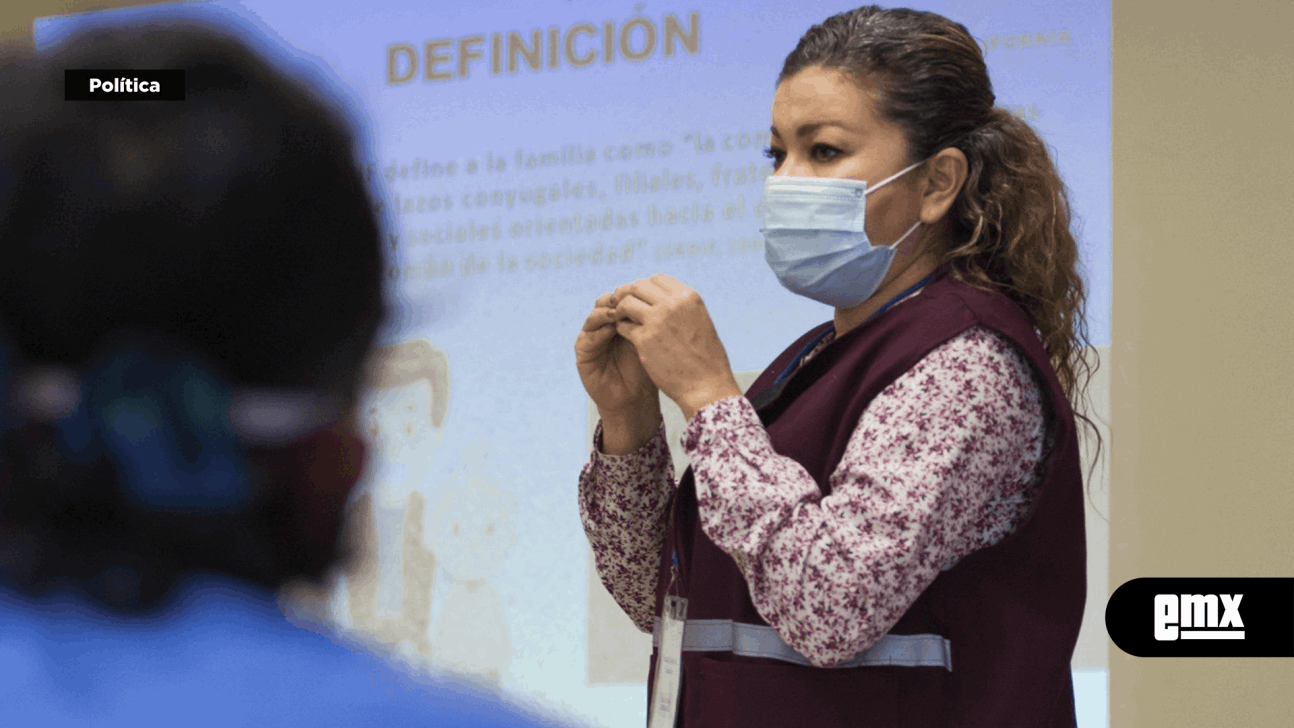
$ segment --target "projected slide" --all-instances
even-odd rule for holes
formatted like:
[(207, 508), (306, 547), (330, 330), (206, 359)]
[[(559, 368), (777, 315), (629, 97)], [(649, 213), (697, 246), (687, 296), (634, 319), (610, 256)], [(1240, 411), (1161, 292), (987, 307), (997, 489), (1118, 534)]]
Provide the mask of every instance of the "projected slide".
[[(595, 298), (621, 284), (663, 271), (700, 292), (743, 383), (805, 330), (830, 318), (831, 309), (783, 290), (766, 264), (755, 208), (771, 166), (765, 157), (775, 79), (784, 58), (807, 27), (850, 5), (776, 0), (645, 3), (542, 0), (434, 4), (419, 0), (242, 0), (195, 4), (271, 44), (286, 62), (317, 70), (367, 128), (362, 151), (367, 177), (378, 194), (396, 316), (384, 335), (384, 359), (365, 409), (380, 455), (351, 511), (361, 528), (362, 557), (334, 590), (337, 621), (414, 665), (457, 669), (601, 726), (643, 725), (649, 638), (638, 633), (598, 583), (576, 507), (576, 481), (590, 447), (589, 403), (574, 368), (573, 342)], [(919, 5), (965, 23), (985, 50), (998, 100), (1038, 129), (1053, 149), (1071, 194), (1089, 294), (1088, 322), (1093, 345), (1108, 345), (1110, 284), (1109, 5), (939, 1)], [(163, 17), (175, 9), (147, 8), (37, 21), (37, 48), (51, 48), (80, 24), (100, 18)]]

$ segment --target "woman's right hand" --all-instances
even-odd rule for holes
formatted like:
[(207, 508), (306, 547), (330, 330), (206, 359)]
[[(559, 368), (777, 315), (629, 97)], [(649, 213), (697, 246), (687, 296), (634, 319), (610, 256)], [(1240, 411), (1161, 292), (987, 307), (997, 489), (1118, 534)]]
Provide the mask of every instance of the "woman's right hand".
[(661, 418), (658, 390), (643, 367), (633, 344), (616, 333), (616, 318), (611, 302), (611, 293), (600, 296), (585, 322), (575, 344), (577, 367), (584, 387), (598, 408), (603, 421), (603, 450), (609, 454), (623, 454), (637, 448), (654, 434)]
[(638, 409), (645, 404), (658, 402), (657, 388), (646, 373), (632, 344), (616, 333), (616, 318), (609, 293), (600, 297), (585, 322), (575, 345), (577, 366), (583, 386), (603, 414), (625, 414)]

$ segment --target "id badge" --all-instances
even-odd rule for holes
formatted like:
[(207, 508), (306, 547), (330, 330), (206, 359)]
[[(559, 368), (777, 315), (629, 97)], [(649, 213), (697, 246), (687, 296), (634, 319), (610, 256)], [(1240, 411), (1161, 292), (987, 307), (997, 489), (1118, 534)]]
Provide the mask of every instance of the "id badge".
[(674, 728), (678, 707), (677, 703), (681, 677), (681, 658), (684, 626), (686, 621), (687, 599), (668, 595), (664, 598), (660, 640), (656, 663), (652, 705), (648, 728)]

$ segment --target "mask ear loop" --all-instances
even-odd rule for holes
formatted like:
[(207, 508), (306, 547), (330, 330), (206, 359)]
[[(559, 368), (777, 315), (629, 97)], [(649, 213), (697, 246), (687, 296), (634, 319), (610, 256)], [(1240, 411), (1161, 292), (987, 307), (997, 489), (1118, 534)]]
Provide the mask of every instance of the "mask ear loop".
[(921, 225), (921, 221), (919, 220), (911, 226), (899, 239), (892, 244), (887, 246), (881, 246), (895, 251), (899, 245), (915, 230)]
[(333, 399), (313, 392), (289, 390), (234, 390), (229, 416), (235, 431), (250, 444), (280, 446), (294, 441), (305, 435), (334, 423), (342, 416), (341, 410)]
[(870, 194), (885, 185), (902, 176), (912, 170), (920, 166), (930, 160), (926, 159), (913, 164), (883, 180), (865, 191), (864, 195)]
[[(909, 166), (885, 179), (872, 188), (865, 190), (864, 195), (865, 196), (925, 163), (929, 159), (925, 159)], [(922, 223), (918, 220), (895, 242), (887, 246), (877, 246), (894, 250)]]
[[(340, 415), (340, 409), (332, 399), (309, 391), (263, 389), (242, 389), (232, 391), (232, 402), (228, 413), (233, 430), (250, 445), (282, 446), (335, 421)], [(54, 367), (37, 367), (20, 379), (15, 395), (21, 411), (39, 421), (54, 423), (76, 412), (82, 396), (80, 377), (72, 370)]]
[(929, 162), (929, 158), (920, 161), (910, 167), (906, 167), (876, 183), (876, 186), (863, 192), (864, 197), (871, 194), (894, 181), (925, 163)]

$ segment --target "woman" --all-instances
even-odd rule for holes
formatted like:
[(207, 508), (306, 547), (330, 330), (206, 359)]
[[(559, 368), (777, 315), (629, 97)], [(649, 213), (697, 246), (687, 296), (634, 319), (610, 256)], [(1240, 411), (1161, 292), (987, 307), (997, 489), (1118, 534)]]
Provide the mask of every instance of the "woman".
[[(16, 726), (541, 725), (518, 710), (456, 681), (417, 682), (329, 637), (293, 627), (277, 609), (275, 590), (296, 580), (321, 581), (339, 559), (343, 508), (364, 464), (366, 450), (352, 413), (383, 308), (379, 227), (354, 157), (353, 134), (331, 103), (226, 32), (173, 18), (162, 26), (93, 28), (69, 40), (58, 54), (5, 70), (0, 126), (0, 325), (6, 336), (0, 484), (0, 723)], [(186, 101), (63, 101), (65, 69), (184, 69)]]
[[(665, 275), (634, 282), (598, 299), (575, 345), (580, 375), (602, 418), (580, 485), (581, 514), (605, 585), (642, 631), (658, 631), (648, 698), (654, 724), (696, 726), (1072, 726), (1075, 722), (1070, 667), (1085, 597), (1085, 549), (1081, 476), (1072, 402), (1082, 398), (1084, 294), (1063, 186), (1041, 140), (1020, 120), (996, 106), (981, 51), (964, 27), (932, 13), (865, 7), (830, 18), (809, 30), (786, 60), (774, 95), (770, 176), (763, 201), (766, 258), (785, 288), (835, 307), (833, 320), (808, 332), (780, 354), (743, 397), (699, 295)], [(692, 464), (676, 487), (661, 424), (658, 390), (678, 403), (688, 421), (682, 440)], [(674, 597), (686, 598), (679, 685), (675, 689), (667, 626), (684, 610)]]

